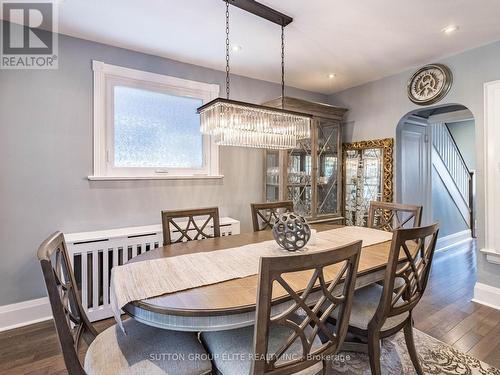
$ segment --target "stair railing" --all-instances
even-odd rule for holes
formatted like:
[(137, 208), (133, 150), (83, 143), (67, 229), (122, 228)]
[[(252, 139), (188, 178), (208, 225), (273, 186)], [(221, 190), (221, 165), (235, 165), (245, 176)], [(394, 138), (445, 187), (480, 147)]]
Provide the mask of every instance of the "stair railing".
[(449, 130), (449, 129), (445, 123), (435, 123), (431, 125), (433, 146), (441, 158), (463, 199), (468, 206), (470, 215), (470, 226), (474, 237), (473, 212), (473, 179), (474, 173), (468, 169), (462, 154)]

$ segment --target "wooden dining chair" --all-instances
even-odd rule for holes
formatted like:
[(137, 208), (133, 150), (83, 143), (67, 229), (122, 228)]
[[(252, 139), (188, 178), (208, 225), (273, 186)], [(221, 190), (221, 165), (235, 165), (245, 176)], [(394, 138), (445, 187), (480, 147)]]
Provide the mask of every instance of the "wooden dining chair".
[(183, 210), (166, 210), (162, 211), (163, 243), (164, 246), (174, 243), (176, 243), (215, 237), (220, 237), (220, 230), (219, 211), (216, 206), (211, 208), (207, 208)]
[(391, 231), (402, 228), (420, 227), (421, 223), (422, 206), (375, 201), (370, 202), (368, 221), (368, 227), (387, 231)]
[[(256, 375), (273, 374), (318, 374), (324, 371), (324, 359), (335, 354), (341, 346), (346, 335), (361, 248), (361, 240), (345, 246), (324, 251), (297, 255), (261, 258), (257, 296), (256, 325), (251, 327), (215, 332), (203, 332), (200, 337), (213, 358), (213, 365), (217, 373), (225, 375), (252, 374)], [(298, 291), (293, 282), (297, 272), (303, 272), (310, 278), (306, 288)], [(332, 311), (338, 311), (339, 323), (334, 331), (327, 327), (327, 320)], [(280, 304), (274, 299), (280, 294)], [(327, 337), (322, 342), (320, 336)]]
[[(420, 300), (426, 288), (433, 258), (438, 234), (438, 225), (434, 224), (426, 227), (394, 230), (391, 248), (383, 285), (374, 284), (355, 291), (349, 326), (349, 331), (358, 337), (367, 341), (367, 349), (372, 374), (377, 375), (381, 374), (380, 349), (380, 339), (392, 336), (403, 328), (407, 349), (417, 374), (423, 375), (414, 342), (412, 311)], [(335, 312), (331, 315), (335, 320), (337, 316)], [(355, 347), (360, 345), (352, 344), (351, 349)]]
[(277, 215), (284, 212), (293, 212), (294, 209), (292, 201), (279, 201), (281, 202), (259, 203), (255, 203), (251, 204), (251, 209), (253, 226), (254, 232), (260, 231), (268, 229), (272, 229), (274, 223), (277, 218)]
[[(133, 319), (124, 320), (126, 335), (115, 325), (98, 334), (90, 322), (82, 306), (62, 232), (56, 232), (43, 242), (39, 248), (37, 255), (40, 262), (51, 306), (56, 329), (60, 343), (65, 364), (69, 375), (97, 374), (101, 375), (162, 373), (169, 374), (209, 374), (211, 370), (211, 362), (203, 358), (206, 353), (195, 333), (187, 333), (164, 330), (148, 326), (137, 322)], [(88, 345), (83, 366), (79, 358), (80, 346), (83, 340)], [(175, 360), (175, 356), (167, 357), (156, 357), (152, 354), (171, 353), (187, 360)], [(194, 359), (187, 359), (190, 354), (200, 354)]]

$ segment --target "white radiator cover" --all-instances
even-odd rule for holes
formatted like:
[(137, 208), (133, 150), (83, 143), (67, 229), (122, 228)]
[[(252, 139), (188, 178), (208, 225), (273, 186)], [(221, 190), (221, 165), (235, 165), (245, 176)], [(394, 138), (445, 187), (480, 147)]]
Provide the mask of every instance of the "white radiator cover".
[[(112, 317), (112, 313), (109, 301), (109, 285), (112, 266), (124, 264), (130, 259), (146, 251), (162, 246), (163, 242), (162, 225), (154, 225), (75, 233), (65, 234), (66, 243), (81, 296), (83, 307), (91, 321), (95, 321)], [(220, 221), (221, 236), (240, 234), (240, 221), (224, 216)], [(177, 234), (172, 230), (172, 238), (176, 238)]]

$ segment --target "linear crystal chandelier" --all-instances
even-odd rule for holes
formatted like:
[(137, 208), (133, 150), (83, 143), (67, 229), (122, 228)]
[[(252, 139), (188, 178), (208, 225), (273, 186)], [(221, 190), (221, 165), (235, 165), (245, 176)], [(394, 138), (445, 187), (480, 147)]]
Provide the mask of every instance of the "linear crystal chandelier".
[(281, 67), (282, 79), (281, 86), (282, 108), (278, 109), (234, 100), (230, 100), (229, 31), (229, 0), (224, 0), (226, 4), (226, 98), (218, 98), (198, 108), (201, 122), (201, 132), (215, 137), (215, 142), (219, 145), (249, 147), (273, 149), (287, 149), (296, 148), (297, 140), (308, 138), (310, 134), (310, 120), (311, 116), (297, 112), (289, 111), (284, 109), (284, 91), (285, 87), (284, 72), (284, 27), (292, 22), (291, 18), (252, 0), (231, 0), (234, 5), (281, 25), (281, 53), (282, 59)]

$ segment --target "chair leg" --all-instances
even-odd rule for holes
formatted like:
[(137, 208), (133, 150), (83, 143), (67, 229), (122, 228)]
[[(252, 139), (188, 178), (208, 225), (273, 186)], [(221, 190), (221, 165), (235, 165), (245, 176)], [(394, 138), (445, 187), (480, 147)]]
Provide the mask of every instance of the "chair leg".
[(381, 375), (381, 370), (380, 353), (381, 355), (380, 346), (380, 340), (378, 332), (374, 334), (369, 332), (368, 339), (368, 352), (371, 371), (372, 375)]
[(412, 327), (412, 319), (410, 318), (407, 323), (404, 327), (404, 334), (407, 348), (412, 362), (417, 374), (422, 375), (424, 374), (419, 361), (417, 352), (415, 346)]
[[(324, 359), (322, 360), (323, 366), (322, 372), (319, 374), (326, 375), (330, 374), (329, 367), (329, 361), (328, 361)], [(318, 373), (317, 375), (319, 375)]]

